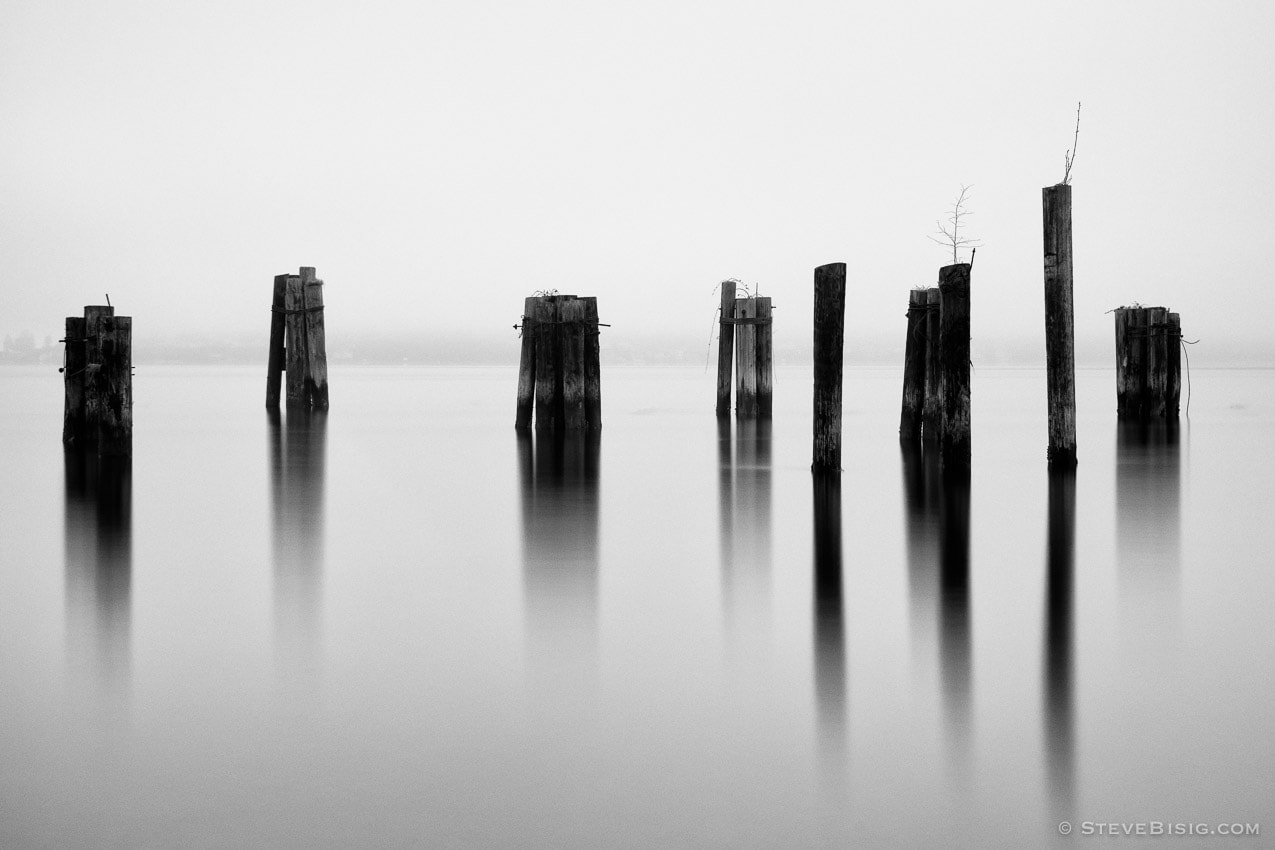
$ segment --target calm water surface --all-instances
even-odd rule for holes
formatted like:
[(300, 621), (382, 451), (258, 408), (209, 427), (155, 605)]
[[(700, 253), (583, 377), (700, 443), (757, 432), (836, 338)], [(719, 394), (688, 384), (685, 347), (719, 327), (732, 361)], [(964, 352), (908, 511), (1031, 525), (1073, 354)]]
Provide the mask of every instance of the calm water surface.
[[(1195, 370), (1190, 416), (1176, 432), (1117, 429), (1111, 371), (1078, 373), (1080, 466), (1073, 480), (1046, 475), (1043, 372), (977, 370), (974, 379), (974, 469), (968, 486), (945, 486), (925, 456), (898, 448), (899, 372), (847, 372), (844, 471), (839, 491), (811, 485), (809, 372), (780, 370), (772, 426), (717, 428), (712, 377), (701, 370), (605, 370), (601, 439), (559, 443), (514, 435), (513, 369), (334, 368), (329, 416), (267, 416), (260, 369), (137, 368), (134, 459), (123, 467), (63, 457), (60, 377), (54, 369), (0, 371), (0, 537), (0, 847), (490, 846), (531, 847), (1028, 846), (1116, 841), (1081, 835), (1083, 823), (1260, 824), (1262, 836), (1228, 839), (1234, 846), (1264, 846), (1275, 833), (1275, 658), (1271, 435), (1275, 426), (1275, 372)], [(1227, 842), (1188, 836), (1154, 846)]]

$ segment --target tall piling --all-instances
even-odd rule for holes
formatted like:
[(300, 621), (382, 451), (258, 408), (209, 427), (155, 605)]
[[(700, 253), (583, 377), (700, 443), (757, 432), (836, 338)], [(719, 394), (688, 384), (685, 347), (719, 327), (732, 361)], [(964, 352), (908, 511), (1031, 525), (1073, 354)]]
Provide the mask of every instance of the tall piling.
[(926, 346), (925, 351), (924, 396), (922, 411), (922, 437), (926, 442), (937, 441), (941, 426), (942, 410), (942, 391), (939, 364), (941, 355), (939, 343), (941, 302), (941, 293), (938, 287), (931, 287), (925, 290), (925, 318), (924, 325)]
[(1046, 363), (1047, 369), (1048, 432), (1048, 466), (1060, 468), (1074, 467), (1077, 462), (1074, 360), (1074, 336), (1071, 187), (1065, 183), (1042, 189)]
[(814, 272), (813, 362), (814, 370), (813, 409), (813, 453), (812, 470), (818, 473), (839, 473), (841, 468), (842, 408), (842, 384), (844, 349), (844, 325), (846, 264), (838, 262), (817, 267)]
[(970, 263), (959, 263), (941, 268), (938, 276), (941, 299), (939, 345), (941, 350), (939, 367), (942, 398), (940, 433), (940, 464), (945, 467), (968, 467), (971, 462), (970, 311)]
[(732, 380), (732, 362), (734, 354), (734, 327), (736, 292), (736, 283), (733, 279), (721, 282), (721, 294), (719, 323), (716, 416), (720, 419), (728, 416), (730, 411)]
[(901, 440), (914, 441), (920, 439), (923, 429), (923, 410), (925, 399), (927, 348), (925, 334), (927, 291), (923, 289), (914, 289), (909, 294), (904, 362), (903, 388), (899, 434)]

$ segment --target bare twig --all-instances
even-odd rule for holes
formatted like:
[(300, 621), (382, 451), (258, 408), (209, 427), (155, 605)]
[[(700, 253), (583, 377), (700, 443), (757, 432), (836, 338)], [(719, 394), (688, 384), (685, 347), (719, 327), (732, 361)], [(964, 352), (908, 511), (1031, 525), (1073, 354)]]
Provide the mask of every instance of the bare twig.
[(948, 224), (944, 225), (941, 221), (936, 221), (938, 235), (928, 237), (933, 241), (945, 247), (950, 247), (952, 251), (952, 261), (954, 265), (959, 262), (959, 250), (966, 248), (977, 248), (981, 243), (977, 239), (960, 235), (960, 229), (967, 222), (963, 221), (974, 213), (965, 207), (971, 186), (962, 185), (960, 193), (949, 213)]
[(1074, 163), (1075, 155), (1078, 142), (1078, 137), (1080, 122), (1080, 111), (1081, 105), (1078, 101), (1077, 112), (1077, 117), (1072, 150), (1065, 152), (1065, 168), (1063, 185), (1069, 185), (1070, 177), (1070, 172)]

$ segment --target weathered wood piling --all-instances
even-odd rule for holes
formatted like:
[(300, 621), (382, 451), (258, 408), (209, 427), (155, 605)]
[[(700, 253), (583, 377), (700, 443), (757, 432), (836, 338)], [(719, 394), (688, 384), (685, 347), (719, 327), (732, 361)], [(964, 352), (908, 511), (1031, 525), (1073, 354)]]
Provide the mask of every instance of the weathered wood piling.
[(846, 264), (832, 263), (814, 269), (813, 365), (814, 369), (813, 411), (813, 451), (812, 470), (817, 473), (839, 474), (841, 469), (842, 393)]
[(768, 296), (737, 297), (734, 280), (722, 283), (717, 393), (717, 414), (719, 418), (727, 416), (730, 408), (731, 378), (731, 353), (733, 347), (736, 418), (744, 420), (769, 419), (773, 411), (773, 361), (772, 300)]
[(1162, 307), (1144, 307), (1136, 305), (1115, 309), (1116, 375), (1117, 409), (1118, 418), (1135, 420), (1176, 419), (1179, 415), (1181, 344), (1180, 316)]
[(131, 317), (114, 315), (113, 306), (86, 306), (83, 317), (67, 317), (65, 322), (64, 407), (63, 444), (81, 451), (95, 450), (99, 456), (131, 457), (132, 448), (132, 394)]
[(733, 279), (721, 282), (721, 298), (719, 316), (718, 358), (716, 415), (720, 419), (728, 418), (730, 410), (732, 377), (732, 363), (734, 348), (734, 315), (736, 296), (736, 283)]
[(939, 375), (941, 399), (940, 446), (940, 462), (942, 466), (970, 466), (971, 456), (970, 272), (970, 263), (960, 263), (940, 268), (939, 276), (941, 299), (939, 341), (940, 352)]
[(1065, 183), (1042, 189), (1045, 319), (1048, 415), (1048, 465), (1052, 468), (1074, 467), (1077, 463), (1074, 361), (1074, 339), (1071, 187)]
[(923, 411), (925, 400), (927, 352), (929, 347), (925, 336), (928, 294), (926, 289), (915, 289), (910, 292), (907, 314), (907, 334), (905, 347), (903, 392), (899, 433), (901, 440), (915, 441), (921, 437), (923, 430)]
[(283, 371), (287, 373), (286, 388), (286, 407), (326, 410), (329, 405), (324, 314), (323, 281), (316, 278), (314, 267), (301, 267), (297, 275), (279, 275), (274, 278), (266, 396), (266, 407), (278, 408)]
[(600, 357), (599, 328), (605, 326), (598, 322), (597, 298), (555, 294), (526, 298), (520, 327), (522, 342), (519, 370), (515, 428), (519, 430), (530, 429), (534, 416), (535, 430), (551, 432), (601, 430)]
[(926, 345), (924, 385), (924, 398), (922, 412), (922, 437), (926, 442), (937, 441), (942, 419), (942, 399), (939, 364), (941, 353), (938, 343), (940, 327), (941, 293), (937, 286), (926, 289), (925, 339)]

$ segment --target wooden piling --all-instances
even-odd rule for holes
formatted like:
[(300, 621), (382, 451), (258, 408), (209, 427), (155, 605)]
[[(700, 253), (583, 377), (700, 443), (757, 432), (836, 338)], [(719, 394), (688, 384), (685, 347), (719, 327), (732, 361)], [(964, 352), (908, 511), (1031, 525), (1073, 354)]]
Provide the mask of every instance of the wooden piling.
[(1168, 355), (1167, 336), (1168, 326), (1166, 309), (1162, 307), (1146, 308), (1147, 358), (1147, 371), (1144, 418), (1164, 418), (1166, 405)]
[(285, 304), (287, 275), (276, 275), (274, 279), (271, 312), (271, 324), (268, 354), (268, 369), (266, 393), (266, 408), (277, 409), (279, 405), (283, 371), (285, 367), (286, 308)]
[(757, 321), (755, 339), (756, 362), (757, 414), (759, 419), (768, 420), (772, 418), (773, 412), (773, 344), (772, 301), (770, 297), (758, 296), (755, 300), (756, 306), (755, 313)]
[(536, 372), (535, 395), (535, 426), (537, 431), (550, 432), (562, 429), (564, 415), (562, 395), (562, 371), (561, 336), (559, 330), (561, 296), (539, 298), (534, 313), (534, 321), (537, 328), (535, 356)]
[(88, 418), (98, 422), (98, 455), (104, 457), (132, 457), (131, 316), (104, 316), (99, 320), (98, 345), (100, 367), (86, 396), (89, 403)]
[(1146, 309), (1138, 307), (1128, 312), (1129, 323), (1126, 329), (1126, 374), (1128, 382), (1129, 398), (1128, 416), (1139, 419), (1145, 417), (1147, 406), (1148, 319)]
[(719, 419), (729, 416), (731, 398), (732, 376), (731, 366), (734, 353), (734, 327), (736, 292), (736, 282), (731, 280), (721, 282), (721, 297), (719, 322), (717, 388), (716, 414)]
[(839, 474), (841, 467), (842, 375), (843, 371), (846, 264), (838, 262), (817, 267), (814, 271), (813, 363), (814, 367), (813, 412), (813, 452), (812, 471)]
[(583, 355), (585, 412), (586, 416), (586, 427), (591, 431), (600, 432), (602, 426), (600, 372), (600, 327), (597, 297), (584, 297), (579, 300), (584, 304), (584, 326), (582, 330), (584, 337)]
[(757, 390), (757, 305), (755, 297), (736, 300), (736, 317), (738, 324), (736, 331), (736, 419), (755, 419), (758, 413)]
[(1048, 412), (1048, 466), (1057, 468), (1074, 467), (1077, 461), (1074, 361), (1074, 340), (1071, 187), (1063, 183), (1042, 189), (1042, 205), (1044, 260), (1045, 332)]
[[(316, 278), (314, 267), (301, 267), (299, 275), (284, 275), (284, 332), (285, 337), (284, 368), (286, 372), (286, 403), (289, 408), (327, 410), (329, 405), (324, 314), (323, 281)], [(268, 371), (268, 403), (269, 399), (270, 375)]]
[(65, 318), (65, 348), (63, 374), (64, 378), (64, 418), (63, 441), (65, 446), (80, 448), (85, 445), (86, 425), (84, 399), (84, 374), (88, 361), (86, 319), (82, 316)]
[(535, 390), (536, 362), (535, 358), (536, 346), (536, 324), (533, 316), (539, 299), (533, 296), (525, 298), (524, 309), (520, 324), (521, 348), (517, 392), (516, 422), (515, 426), (517, 430), (528, 430), (532, 424)]
[(131, 317), (115, 316), (111, 306), (86, 306), (83, 318), (69, 316), (66, 320), (66, 364), (64, 368), (64, 418), (63, 443), (79, 452), (93, 451), (104, 457), (130, 457), (132, 445), (132, 406)]
[(970, 313), (970, 263), (960, 263), (940, 268), (939, 287), (942, 294), (940, 316), (940, 380), (943, 399), (940, 429), (940, 464), (945, 467), (968, 467), (971, 461)]
[(101, 338), (103, 321), (114, 316), (114, 310), (112, 306), (92, 305), (84, 307), (84, 324), (85, 332), (84, 349), (86, 358), (83, 371), (79, 379), (82, 383), (84, 422), (79, 448), (83, 450), (99, 450), (100, 417), (108, 402), (106, 397), (110, 390), (109, 381), (102, 376), (103, 355)]
[(940, 328), (941, 293), (938, 287), (931, 287), (926, 290), (924, 334), (925, 340), (924, 399), (922, 409), (922, 438), (927, 441), (937, 441), (941, 426), (942, 408), (942, 391), (939, 366), (940, 358), (939, 336)]
[(1167, 419), (1176, 420), (1180, 413), (1182, 336), (1181, 336), (1180, 313), (1168, 312), (1167, 317), (1167, 370), (1165, 415)]
[(1134, 392), (1133, 377), (1130, 366), (1131, 344), (1130, 335), (1133, 319), (1131, 308), (1121, 307), (1114, 310), (1114, 327), (1115, 341), (1117, 412), (1118, 418), (1125, 418), (1131, 415), (1134, 404)]
[(584, 431), (587, 427), (585, 400), (585, 337), (586, 305), (582, 299), (571, 299), (560, 303), (559, 311), (562, 356), (561, 367), (563, 414), (563, 426), (566, 431)]
[(915, 441), (921, 437), (923, 426), (923, 410), (925, 398), (926, 372), (926, 356), (925, 331), (927, 291), (923, 289), (914, 289), (909, 294), (905, 348), (902, 403), (899, 434), (901, 440)]

